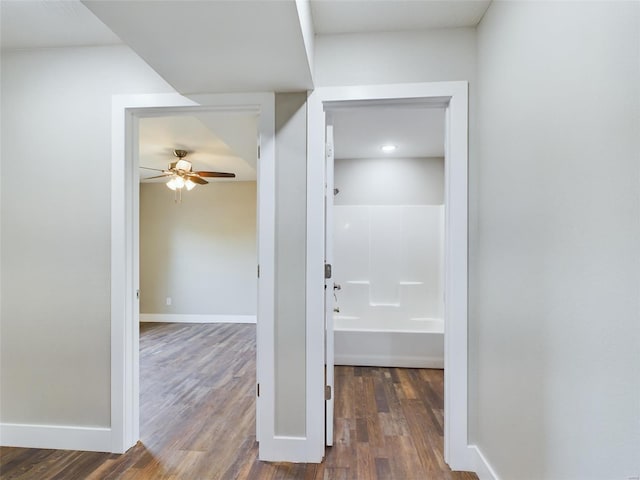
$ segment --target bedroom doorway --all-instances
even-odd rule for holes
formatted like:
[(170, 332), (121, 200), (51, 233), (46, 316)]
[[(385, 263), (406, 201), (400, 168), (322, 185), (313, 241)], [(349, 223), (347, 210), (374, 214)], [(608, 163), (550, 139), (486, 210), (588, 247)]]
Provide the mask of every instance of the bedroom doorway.
[[(257, 155), (256, 175), (257, 191), (257, 219), (258, 259), (260, 267), (257, 296), (256, 358), (273, 355), (273, 314), (274, 280), (274, 141), (274, 94), (227, 94), (202, 96), (195, 100), (177, 94), (114, 96), (113, 104), (112, 171), (112, 371), (112, 452), (123, 453), (140, 439), (139, 368), (139, 298), (140, 294), (139, 271), (139, 172), (140, 160), (138, 140), (141, 119), (175, 115), (216, 114), (227, 112), (256, 113), (258, 134), (255, 144)], [(261, 446), (268, 445), (271, 438), (262, 427), (272, 413), (269, 407), (269, 396), (263, 394), (256, 402), (256, 436)], [(268, 392), (268, 379), (274, 377), (271, 363), (257, 361), (257, 379), (263, 379)]]
[[(140, 298), (140, 368), (140, 441), (148, 451), (159, 456), (172, 445), (183, 451), (199, 450), (215, 455), (217, 437), (212, 432), (223, 430), (229, 418), (234, 418), (235, 428), (228, 430), (227, 443), (239, 449), (255, 434), (256, 377), (257, 259), (257, 112), (196, 112), (140, 118), (138, 122), (138, 145), (140, 188), (139, 242)], [(215, 460), (221, 469), (225, 469), (225, 457)]]

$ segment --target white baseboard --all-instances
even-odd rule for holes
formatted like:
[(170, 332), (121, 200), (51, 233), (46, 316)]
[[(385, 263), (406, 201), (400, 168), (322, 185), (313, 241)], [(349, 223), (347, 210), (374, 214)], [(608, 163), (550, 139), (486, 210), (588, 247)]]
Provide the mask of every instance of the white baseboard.
[(182, 323), (256, 323), (256, 315), (220, 315), (198, 314), (144, 314), (140, 313), (140, 322)]
[(476, 445), (468, 445), (471, 464), (475, 467), (474, 470), (480, 480), (500, 480), (498, 476), (481, 451)]
[(444, 359), (436, 357), (403, 356), (391, 355), (374, 355), (352, 354), (343, 354), (335, 353), (334, 363), (337, 365), (362, 366), (392, 367), (409, 368), (423, 368), (444, 369)]
[[(309, 453), (309, 449), (318, 450), (310, 446), (310, 440), (306, 437), (293, 437), (275, 435), (266, 441), (260, 443), (259, 456), (259, 461), (278, 462), (307, 463), (322, 463), (322, 453), (316, 457)], [(324, 448), (319, 451), (324, 453)]]
[(18, 424), (1, 423), (0, 428), (0, 445), (11, 447), (74, 450), (105, 452), (111, 452), (111, 428), (46, 425)]

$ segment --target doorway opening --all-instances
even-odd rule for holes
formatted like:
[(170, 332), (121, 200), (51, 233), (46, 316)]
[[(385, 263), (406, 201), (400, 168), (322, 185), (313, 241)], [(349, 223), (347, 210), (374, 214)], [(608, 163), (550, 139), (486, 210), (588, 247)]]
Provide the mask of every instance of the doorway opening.
[(442, 108), (418, 108), (411, 106), (373, 106), (333, 111), (327, 127), (333, 130), (333, 165), (327, 163), (327, 177), (333, 177), (334, 196), (327, 196), (327, 220), (333, 217), (333, 225), (326, 225), (327, 260), (332, 266), (335, 364), (342, 365), (444, 369), (444, 124), (445, 114)]
[[(333, 160), (333, 139), (332, 116), (340, 110), (376, 106), (388, 107), (439, 108), (445, 111), (444, 148), (444, 238), (443, 289), (446, 293), (443, 306), (444, 340), (444, 366), (447, 372), (444, 382), (444, 459), (452, 470), (473, 470), (473, 462), (467, 439), (467, 218), (468, 101), (466, 82), (444, 82), (438, 83), (359, 86), (355, 87), (327, 87), (316, 90), (310, 98), (309, 117), (310, 158), (309, 163), (309, 188), (311, 200), (308, 207), (308, 315), (314, 316), (313, 311), (317, 304), (324, 303), (326, 316), (321, 333), (325, 340), (323, 354), (328, 392), (333, 389), (334, 351), (333, 285), (329, 269), (325, 267), (322, 281), (314, 276), (317, 258), (324, 258), (331, 243), (326, 241), (326, 227), (331, 228), (332, 220), (325, 225), (325, 213), (330, 211), (328, 198), (334, 194), (332, 173), (326, 170), (327, 159)], [(332, 444), (333, 414), (333, 398), (327, 397), (325, 408), (325, 428), (328, 446)], [(319, 184), (311, 181), (317, 175), (324, 181)], [(313, 219), (320, 215), (321, 223)]]
[[(239, 449), (255, 432), (255, 388), (256, 380), (257, 256), (257, 112), (196, 112), (140, 118), (138, 122), (138, 147), (140, 187), (139, 243), (140, 287), (140, 440), (151, 453), (161, 452), (170, 444), (181, 450), (198, 450), (214, 452), (218, 437), (211, 432), (224, 430), (224, 420), (236, 417), (236, 428), (227, 434), (227, 442)], [(224, 457), (215, 461), (224, 470)]]
[[(445, 113), (444, 108), (407, 105), (361, 106), (327, 111), (327, 144), (332, 154), (327, 156), (327, 188), (325, 222), (325, 261), (333, 267), (327, 285), (326, 324), (333, 327), (334, 390), (336, 400), (333, 419), (334, 435), (327, 427), (327, 445), (334, 445), (327, 454), (327, 465), (345, 449), (358, 445), (358, 456), (372, 456), (387, 475), (400, 478), (450, 472), (444, 461), (443, 445), (444, 347), (444, 135)], [(405, 438), (412, 438), (404, 447), (404, 456), (415, 460), (410, 468), (405, 457), (396, 456), (395, 450)], [(367, 468), (358, 463), (356, 476), (368, 476)], [(327, 344), (331, 344), (331, 333), (327, 331)], [(343, 440), (334, 444), (332, 436)]]
[[(256, 440), (268, 443), (270, 437), (261, 437), (270, 432), (260, 424), (268, 419), (269, 406), (272, 402), (270, 384), (273, 350), (274, 247), (274, 94), (236, 94), (208, 95), (188, 98), (175, 94), (113, 96), (112, 223), (112, 340), (111, 344), (112, 360), (111, 388), (112, 392), (112, 452), (123, 453), (140, 440), (140, 339), (139, 335), (140, 269), (140, 217), (139, 168), (142, 164), (139, 137), (145, 121), (169, 117), (199, 117), (202, 123), (224, 117), (223, 126), (233, 124), (232, 117), (252, 118), (257, 131), (249, 148), (253, 149), (255, 160), (255, 197), (256, 218), (253, 242), (257, 242), (257, 257), (261, 269), (257, 284), (255, 357), (268, 360), (256, 363), (256, 377), (265, 379), (265, 392), (256, 401)], [(181, 288), (190, 276), (195, 276), (199, 263), (193, 259), (195, 263), (181, 273), (184, 278), (174, 286), (176, 294), (156, 293), (165, 308), (176, 300), (185, 305), (192, 304), (194, 298), (202, 295), (197, 285), (191, 290)], [(178, 247), (172, 258), (162, 258), (157, 261), (191, 262), (181, 254), (202, 240), (202, 231), (190, 236), (183, 224), (176, 235), (186, 237), (188, 244)], [(189, 202), (194, 201), (197, 190), (183, 193), (182, 204), (174, 204), (174, 194), (163, 185), (152, 185), (168, 195), (164, 199), (174, 207), (178, 206), (185, 217), (194, 216), (188, 210)], [(185, 312), (164, 313), (164, 315), (195, 316), (202, 322), (202, 315), (192, 310)], [(196, 151), (198, 147), (182, 143), (171, 147)], [(229, 319), (228, 312), (220, 311), (217, 320)], [(207, 196), (206, 185), (199, 184), (200, 194)], [(257, 266), (254, 258), (252, 269), (255, 283)], [(226, 132), (226, 140), (233, 144), (233, 134)], [(246, 315), (237, 311), (241, 321), (249, 321)], [(198, 170), (211, 171), (211, 167), (197, 166)], [(175, 216), (169, 223), (185, 220)], [(225, 164), (215, 170), (230, 170)], [(237, 282), (249, 281), (246, 275)], [(231, 222), (234, 216), (224, 213)], [(241, 171), (240, 165), (230, 168)], [(197, 218), (190, 218), (193, 223), (197, 224)], [(200, 303), (211, 303), (209, 298)], [(226, 278), (230, 285), (234, 280)]]

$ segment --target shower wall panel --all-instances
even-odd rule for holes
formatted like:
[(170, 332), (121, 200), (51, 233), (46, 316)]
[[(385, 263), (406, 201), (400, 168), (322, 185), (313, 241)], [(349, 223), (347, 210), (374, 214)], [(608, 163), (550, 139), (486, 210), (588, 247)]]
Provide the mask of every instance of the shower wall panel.
[(371, 206), (335, 205), (334, 210), (335, 227), (334, 234), (335, 261), (334, 268), (334, 280), (343, 287), (337, 294), (337, 305), (341, 311), (336, 316), (336, 328), (339, 328), (341, 319), (365, 329), (419, 330), (426, 319), (443, 318), (443, 297), (442, 292), (444, 207), (440, 205), (382, 206)]

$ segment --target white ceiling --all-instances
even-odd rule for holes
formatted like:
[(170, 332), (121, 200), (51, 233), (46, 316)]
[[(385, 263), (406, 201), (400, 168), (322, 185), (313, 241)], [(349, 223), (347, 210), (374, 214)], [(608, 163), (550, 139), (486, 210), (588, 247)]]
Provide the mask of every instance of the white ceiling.
[[(249, 91), (298, 91), (312, 88), (312, 81), (295, 0), (135, 1), (79, 0), (0, 0), (1, 37), (2, 49), (103, 45), (126, 43), (181, 93)], [(193, 151), (189, 158), (199, 170), (235, 171), (239, 179), (255, 180), (255, 119), (239, 118), (225, 121), (200, 115), (196, 117), (174, 117), (170, 119), (145, 119), (141, 124), (141, 164), (164, 169), (173, 158), (171, 153), (175, 147)], [(472, 26), (478, 24), (491, 0), (312, 0), (311, 7), (316, 34), (366, 32)], [(387, 107), (377, 110), (354, 110), (336, 114), (336, 158), (356, 158), (380, 156), (379, 146), (387, 141), (398, 145), (398, 150), (389, 156), (419, 157), (443, 155), (443, 116), (441, 111), (404, 109), (398, 112)]]
[[(161, 169), (166, 169), (170, 163), (177, 160), (173, 155), (173, 149), (184, 149), (191, 153), (185, 158), (193, 163), (193, 171), (215, 171), (236, 173), (235, 181), (248, 181), (256, 180), (257, 140), (257, 115), (248, 113), (205, 113), (203, 114), (145, 118), (140, 119), (139, 128), (139, 166)], [(149, 177), (162, 174), (151, 170), (140, 169), (140, 177), (142, 182), (163, 182), (163, 179), (145, 180)], [(207, 178), (210, 182), (227, 181), (234, 181), (229, 179)]]
[(492, 0), (312, 0), (311, 5), (315, 34), (326, 34), (418, 30), (436, 28), (473, 27), (478, 24)]
[(90, 46), (120, 44), (121, 40), (78, 0), (52, 1), (37, 0), (21, 1), (14, 1), (1, 0), (0, 5), (0, 16), (1, 20), (0, 37), (0, 44), (3, 50), (73, 46)]
[[(102, 45), (126, 43), (180, 93), (187, 94), (214, 92), (255, 91), (299, 91), (313, 88), (309, 59), (306, 52), (296, 0), (220, 0), (198, 1), (170, 0), (157, 1), (75, 0), (0, 0), (1, 17), (1, 44), (4, 49)], [(468, 26), (477, 26), (491, 0), (311, 0), (311, 9), (315, 31), (319, 34), (408, 30)]]
[[(377, 106), (340, 110), (333, 113), (334, 125), (334, 154), (336, 159), (357, 158), (405, 158), (444, 157), (444, 126), (445, 116), (443, 108), (425, 108), (390, 106)], [(383, 144), (392, 144), (398, 147), (393, 153), (383, 153), (380, 148)]]
[(279, 1), (252, 0), (182, 1), (128, 1), (88, 0), (83, 3), (169, 83), (179, 92), (185, 94), (246, 91), (299, 91), (312, 88), (312, 79), (296, 5), (293, 0)]

